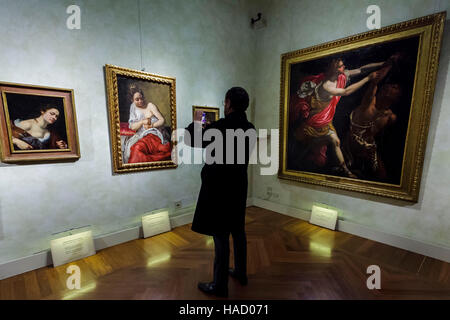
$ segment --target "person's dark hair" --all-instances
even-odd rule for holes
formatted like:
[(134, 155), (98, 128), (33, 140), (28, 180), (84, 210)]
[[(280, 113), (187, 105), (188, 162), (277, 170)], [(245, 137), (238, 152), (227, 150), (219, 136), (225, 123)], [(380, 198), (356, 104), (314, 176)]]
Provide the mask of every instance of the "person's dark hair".
[(35, 120), (44, 113), (51, 109), (55, 109), (58, 110), (60, 118), (62, 115), (61, 107), (58, 106), (50, 103), (46, 104), (43, 104), (39, 106), (39, 109), (35, 109), (35, 110), (33, 113), (32, 119), (34, 118)]
[(400, 73), (398, 72), (392, 72), (392, 71), (378, 84), (378, 88), (380, 89), (385, 86), (388, 85), (396, 85), (398, 88), (400, 92), (399, 95), (401, 96), (403, 93), (404, 90), (402, 82), (403, 84), (403, 79)]
[(386, 78), (382, 80), (383, 84), (396, 84), (401, 85), (403, 79), (400, 73), (391, 71), (391, 72), (388, 73), (387, 77), (384, 77)]
[(135, 94), (136, 93), (140, 93), (142, 95), (143, 99), (145, 99), (143, 91), (135, 84), (131, 84), (129, 88), (129, 98), (132, 102)]
[(245, 89), (244, 89), (240, 87), (232, 87), (232, 88), (228, 90), (226, 94), (225, 99), (230, 101), (230, 107), (235, 111), (244, 111), (248, 108), (249, 102), (249, 98), (248, 94)]
[(60, 113), (60, 108), (58, 106), (50, 104), (44, 104), (46, 105), (41, 105), (39, 110), (40, 112), (44, 112), (44, 113), (49, 110), (51, 109), (55, 109), (59, 111)]
[(340, 60), (341, 61), (343, 62), (343, 59), (340, 57), (333, 57), (335, 58), (330, 58), (332, 59), (328, 61), (327, 67), (325, 72), (327, 75), (331, 75), (335, 73), (339, 65)]

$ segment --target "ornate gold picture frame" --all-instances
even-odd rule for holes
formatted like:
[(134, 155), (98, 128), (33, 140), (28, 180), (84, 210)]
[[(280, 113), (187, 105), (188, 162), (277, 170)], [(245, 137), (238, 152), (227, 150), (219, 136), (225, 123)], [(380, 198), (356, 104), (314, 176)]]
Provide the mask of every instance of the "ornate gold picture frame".
[(0, 83), (0, 123), (1, 137), (0, 141), (2, 162), (13, 163), (71, 161), (79, 159), (80, 155), (74, 100), (74, 94), (73, 90), (22, 84)]
[(439, 55), (446, 13), (442, 12), (312, 47), (282, 54), (281, 61), (280, 126), (280, 159), (279, 178), (417, 202), (437, 72)]
[(177, 164), (172, 159), (172, 151), (173, 147), (171, 139), (172, 132), (176, 129), (176, 95), (175, 78), (156, 75), (140, 71), (109, 65), (105, 66), (107, 86), (110, 132), (114, 173), (132, 172), (157, 169), (176, 168)]

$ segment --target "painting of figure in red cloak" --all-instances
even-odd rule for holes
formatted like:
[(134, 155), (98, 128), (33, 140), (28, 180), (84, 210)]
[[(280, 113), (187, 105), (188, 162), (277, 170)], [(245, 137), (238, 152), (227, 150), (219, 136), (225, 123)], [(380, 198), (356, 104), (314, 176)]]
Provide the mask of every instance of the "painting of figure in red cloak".
[(120, 125), (119, 129), (120, 135), (116, 142), (116, 152), (120, 152), (120, 156), (115, 154), (116, 166), (126, 171), (132, 171), (165, 167), (173, 167), (174, 164), (171, 159), (172, 150), (171, 133), (175, 125), (174, 84), (175, 79), (155, 76), (143, 72), (133, 71), (133, 77), (128, 73), (119, 74), (122, 68), (118, 68), (116, 75), (113, 79), (117, 81), (117, 94), (109, 98), (117, 103), (111, 107), (110, 114), (114, 111), (115, 117), (120, 119), (118, 124), (115, 120), (112, 126)]
[(399, 184), (401, 175), (415, 75), (419, 42), (418, 36), (407, 39), (369, 46), (317, 59), (291, 65), (288, 120), (287, 169), (355, 179)]
[(393, 25), (281, 54), (279, 165), (278, 177), (285, 180), (331, 188), (414, 202), (418, 202), (422, 170), (426, 151), (428, 130), (430, 126), (435, 86), (439, 67), (439, 55), (442, 43), (446, 12), (440, 12)]

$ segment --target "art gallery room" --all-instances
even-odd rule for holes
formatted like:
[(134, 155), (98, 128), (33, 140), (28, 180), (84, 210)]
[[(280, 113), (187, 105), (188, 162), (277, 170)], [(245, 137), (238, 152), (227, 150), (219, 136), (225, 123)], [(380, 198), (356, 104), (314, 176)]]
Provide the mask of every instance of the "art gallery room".
[[(0, 150), (0, 300), (202, 300), (423, 300), (450, 300), (450, 75), (450, 0), (4, 0), (0, 0), (0, 27), (2, 31), (0, 57)], [(250, 164), (206, 163), (208, 149), (190, 145), (185, 128), (229, 128), (237, 118), (255, 129)], [(222, 229), (229, 239), (229, 259), (219, 261), (218, 232), (196, 228), (194, 216)], [(232, 234), (243, 225), (245, 209), (245, 268), (236, 261)], [(247, 109), (236, 101), (229, 88), (243, 87), (250, 97)], [(218, 290), (219, 269), (226, 271), (227, 290)], [(225, 261), (233, 271), (216, 266)], [(224, 174), (238, 169), (240, 176)]]

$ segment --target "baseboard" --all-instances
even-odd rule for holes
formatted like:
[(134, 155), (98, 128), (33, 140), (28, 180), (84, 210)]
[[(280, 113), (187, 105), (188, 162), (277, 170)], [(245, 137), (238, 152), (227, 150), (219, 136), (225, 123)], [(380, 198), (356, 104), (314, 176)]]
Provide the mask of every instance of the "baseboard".
[(310, 212), (300, 209), (280, 204), (265, 200), (257, 198), (253, 198), (252, 202), (254, 206), (260, 207), (269, 210), (279, 213), (283, 214), (303, 220), (309, 221), (310, 216)]
[[(429, 244), (413, 239), (376, 230), (354, 223), (342, 220), (338, 220), (337, 226), (337, 230), (389, 245), (443, 261), (450, 262), (450, 248), (445, 247), (433, 244)], [(304, 220), (309, 221), (311, 213), (310, 211), (299, 209), (265, 200), (256, 198), (253, 198), (252, 205), (259, 207)]]
[(51, 255), (49, 250), (45, 250), (45, 251), (25, 257), (21, 258), (11, 261), (5, 263), (0, 266), (0, 280), (14, 276), (20, 274), (43, 267), (50, 265), (52, 262)]
[[(50, 249), (41, 252), (4, 263), (0, 265), (0, 280), (37, 269), (52, 265), (52, 261)], [(97, 237), (94, 239), (94, 243), (96, 251), (100, 250), (130, 241), (138, 239), (143, 237), (142, 226), (137, 226), (135, 227), (129, 228)], [(170, 217), (171, 228), (173, 228), (191, 223), (193, 219), (195, 209), (195, 205), (194, 205), (177, 210), (174, 215)], [(247, 198), (247, 206), (253, 205), (253, 198)]]

